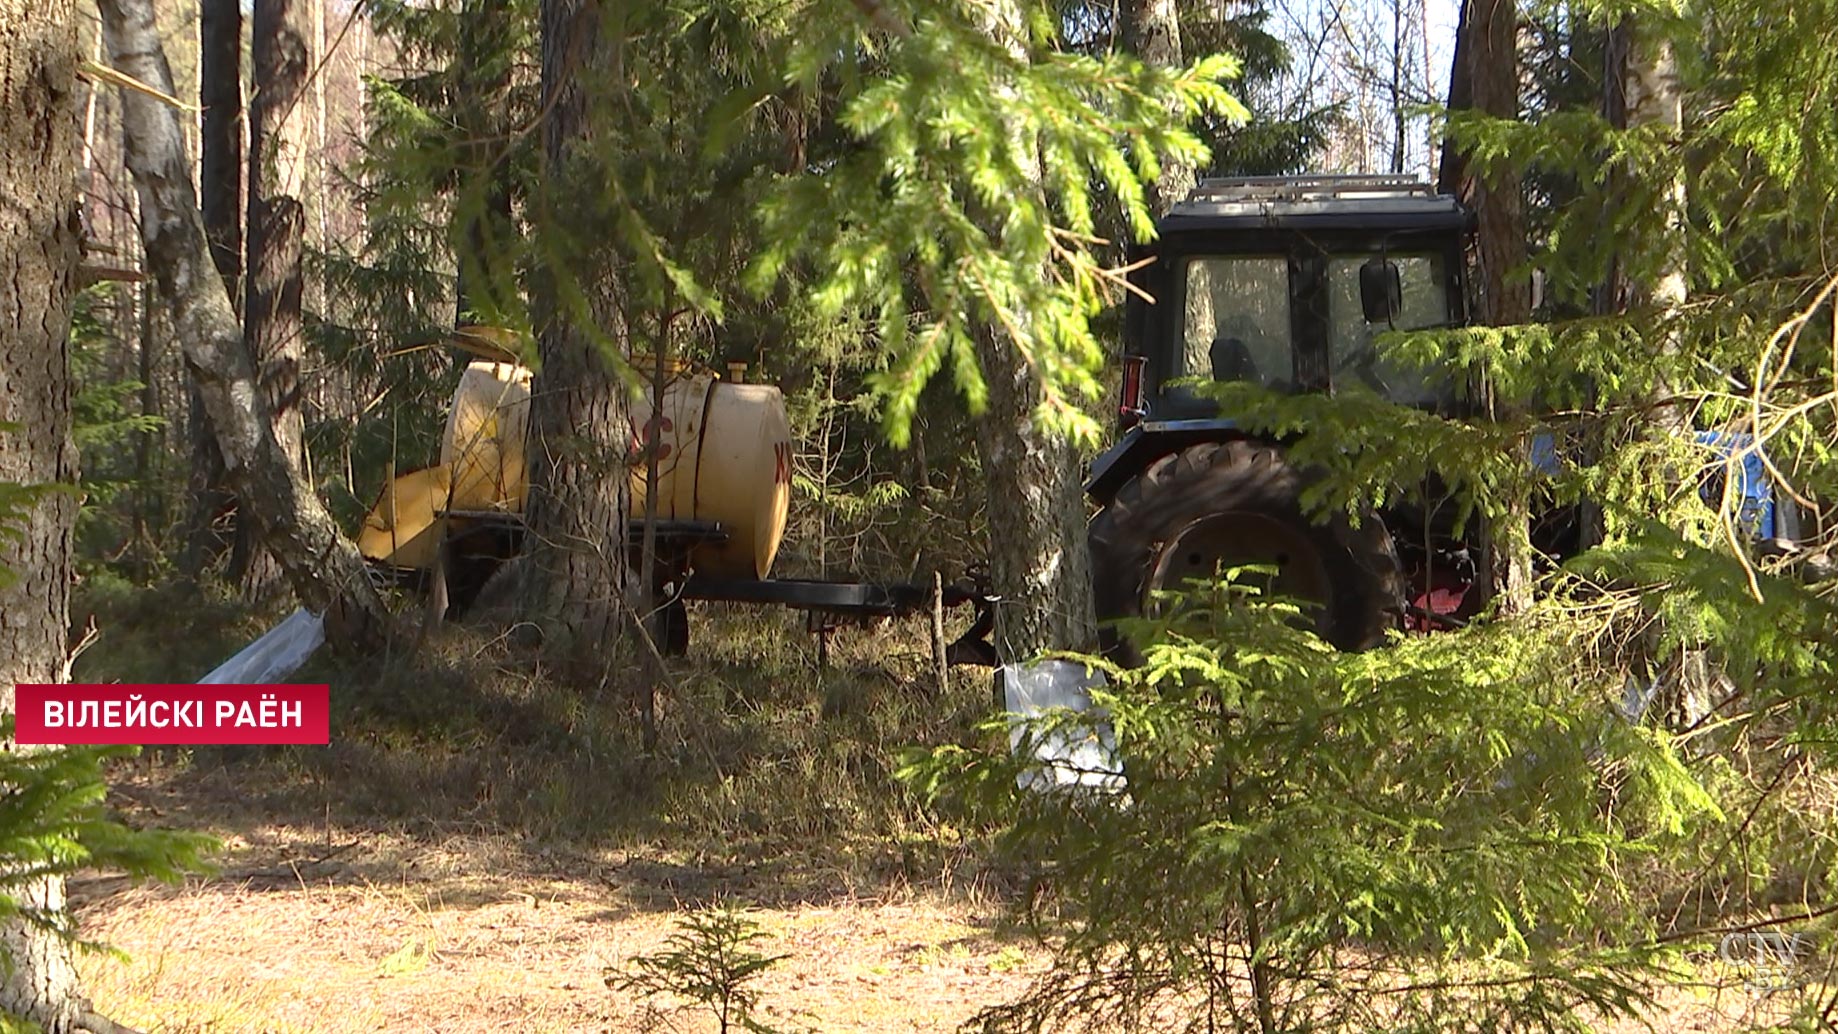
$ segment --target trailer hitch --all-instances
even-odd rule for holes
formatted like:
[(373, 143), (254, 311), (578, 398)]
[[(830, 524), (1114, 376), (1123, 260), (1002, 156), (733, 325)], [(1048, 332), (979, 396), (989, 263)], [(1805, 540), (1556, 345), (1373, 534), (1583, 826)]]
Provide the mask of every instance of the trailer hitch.
[(970, 566), (964, 576), (944, 591), (943, 605), (955, 606), (966, 601), (972, 605), (976, 615), (971, 627), (946, 647), (945, 657), (947, 665), (974, 665), (994, 668), (1000, 665), (999, 653), (989, 639), (995, 623), (995, 610), (1000, 598), (990, 591), (987, 566), (979, 563)]

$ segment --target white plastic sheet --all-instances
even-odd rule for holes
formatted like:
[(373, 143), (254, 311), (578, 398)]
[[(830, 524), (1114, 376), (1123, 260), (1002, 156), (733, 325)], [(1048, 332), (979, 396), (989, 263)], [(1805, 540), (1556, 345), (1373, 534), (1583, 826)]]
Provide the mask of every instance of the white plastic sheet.
[[(1110, 725), (1101, 718), (1081, 737), (1077, 730), (1063, 729), (1037, 738), (1032, 742), (1033, 759), (1040, 763), (1017, 778), (1021, 789), (1043, 792), (1074, 786), (1109, 792), (1123, 791), (1125, 782)], [(1059, 707), (1083, 713), (1094, 710), (1090, 691), (1105, 684), (1103, 672), (1073, 661), (1050, 659), (1027, 665), (1005, 664), (1000, 670), (1005, 709), (1012, 715), (1010, 731), (1011, 750), (1020, 751), (1026, 746), (1022, 722)]]
[(266, 633), (202, 678), (198, 684), (270, 684), (283, 680), (303, 665), (325, 640), (322, 617), (301, 607)]

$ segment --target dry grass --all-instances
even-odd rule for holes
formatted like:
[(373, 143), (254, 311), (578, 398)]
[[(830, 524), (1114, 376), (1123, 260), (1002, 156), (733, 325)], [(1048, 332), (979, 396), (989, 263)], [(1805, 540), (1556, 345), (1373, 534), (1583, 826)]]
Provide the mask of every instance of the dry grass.
[[(98, 956), (85, 963), (90, 992), (104, 1012), (153, 1032), (560, 1031), (637, 1031), (653, 1027), (647, 1003), (606, 989), (602, 974), (658, 947), (673, 931), (679, 891), (694, 900), (753, 897), (748, 879), (681, 868), (660, 859), (616, 852), (547, 859), (572, 873), (560, 878), (518, 844), (477, 836), (433, 844), (413, 838), (365, 837), (330, 859), (287, 858), (295, 831), (273, 827), (238, 849), (239, 862), (213, 878), (175, 889), (125, 889), (102, 880), (73, 888), (86, 930), (128, 952), (128, 965)], [(789, 956), (760, 980), (768, 1023), (826, 1031), (951, 1030), (981, 1007), (1018, 991), (1046, 956), (994, 934), (991, 905), (929, 892), (888, 891), (880, 897), (787, 905), (756, 912), (770, 952)], [(684, 1013), (682, 1030), (704, 1029)], [(239, 864), (258, 855), (275, 859), (267, 864)]]
[[(72, 887), (86, 932), (129, 953), (126, 966), (100, 955), (84, 963), (92, 995), (104, 1011), (147, 1030), (168, 1032), (551, 1031), (651, 1029), (658, 1017), (604, 986), (603, 972), (663, 943), (681, 910), (729, 900), (756, 903), (770, 950), (789, 957), (761, 979), (770, 1022), (804, 1030), (947, 1030), (1019, 987), (1044, 958), (996, 936), (987, 873), (955, 832), (938, 826), (891, 777), (901, 747), (962, 737), (987, 707), (986, 677), (967, 671), (948, 692), (928, 684), (923, 641), (897, 626), (837, 635), (830, 668), (819, 670), (793, 613), (701, 611), (696, 657), (672, 670), (658, 755), (640, 758), (631, 701), (615, 686), (586, 692), (556, 683), (505, 639), (480, 629), (446, 628), (417, 659), (351, 666), (320, 658), (300, 677), (334, 685), (334, 745), (315, 749), (226, 749), (151, 753), (117, 772), (114, 798), (130, 820), (214, 831), (225, 843), (221, 872), (179, 888), (130, 888), (104, 877)], [(120, 654), (109, 655), (109, 613), (86, 678), (142, 677), (160, 637), (139, 605), (115, 617)]]
[[(989, 705), (987, 675), (965, 670), (947, 690), (929, 684), (919, 629), (895, 627), (839, 635), (830, 670), (818, 670), (796, 615), (758, 610), (698, 611), (696, 658), (673, 669), (657, 756), (640, 758), (631, 701), (617, 690), (561, 686), (494, 633), (446, 629), (419, 658), (350, 667), (324, 659), (303, 675), (334, 685), (334, 744), (327, 748), (161, 752), (118, 771), (115, 801), (130, 820), (214, 831), (225, 843), (220, 872), (176, 888), (131, 888), (102, 876), (72, 885), (84, 932), (127, 951), (129, 963), (98, 955), (83, 962), (90, 993), (104, 1013), (159, 1034), (713, 1030), (692, 1011), (663, 1015), (605, 986), (603, 974), (662, 944), (684, 911), (721, 902), (752, 903), (769, 952), (788, 956), (759, 980), (767, 1022), (782, 1029), (874, 1032), (945, 1031), (1019, 992), (1050, 963), (1046, 948), (1004, 934), (999, 919), (1012, 884), (974, 842), (918, 806), (890, 774), (901, 747), (962, 740)], [(1753, 1030), (1792, 1008), (1794, 994), (1758, 995), (1709, 959), (1702, 984), (1669, 990), (1654, 1030)], [(110, 641), (109, 616), (84, 678), (151, 677), (161, 633), (145, 606), (113, 617), (132, 630)], [(243, 634), (233, 613), (221, 608), (208, 643)]]

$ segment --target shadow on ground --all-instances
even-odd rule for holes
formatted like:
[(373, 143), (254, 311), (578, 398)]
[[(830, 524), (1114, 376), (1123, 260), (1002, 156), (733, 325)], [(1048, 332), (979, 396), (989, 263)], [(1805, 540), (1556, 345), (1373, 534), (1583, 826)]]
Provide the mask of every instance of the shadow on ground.
[[(902, 749), (966, 740), (990, 707), (986, 671), (959, 668), (947, 689), (934, 685), (919, 624), (844, 631), (833, 638), (828, 667), (819, 668), (798, 614), (708, 606), (695, 611), (697, 645), (659, 687), (659, 748), (646, 755), (637, 719), (641, 666), (612, 657), (609, 678), (588, 688), (565, 683), (493, 627), (444, 626), (414, 653), (350, 661), (321, 654), (296, 678), (331, 684), (333, 742), (327, 747), (157, 749), (123, 765), (115, 774), (114, 802), (133, 822), (205, 830), (222, 838), (221, 870), (202, 885), (238, 893), (318, 886), (439, 883), (454, 903), (478, 902), (503, 893), (505, 875), (604, 884), (616, 908), (670, 910), (735, 899), (772, 906), (863, 900), (897, 889), (981, 886), (993, 877), (955, 829), (941, 823), (893, 776)], [(161, 640), (227, 655), (262, 629), (227, 603), (190, 612), (187, 633), (153, 627), (183, 611), (125, 597), (90, 601), (105, 635), (85, 659), (80, 678), (172, 680), (206, 661), (174, 657), (184, 672), (153, 673)], [(110, 880), (79, 882), (77, 895), (111, 893)]]

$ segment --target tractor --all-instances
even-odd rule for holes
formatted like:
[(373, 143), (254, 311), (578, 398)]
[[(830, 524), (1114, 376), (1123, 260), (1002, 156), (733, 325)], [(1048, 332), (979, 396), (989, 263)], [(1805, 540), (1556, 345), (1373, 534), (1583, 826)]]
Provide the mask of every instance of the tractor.
[[(1141, 615), (1153, 591), (1245, 564), (1268, 570), (1266, 590), (1311, 603), (1318, 633), (1341, 650), (1369, 649), (1406, 621), (1453, 624), (1476, 605), (1477, 543), (1455, 531), (1452, 505), (1436, 506), (1434, 490), (1355, 522), (1344, 515), (1310, 516), (1300, 500), (1313, 475), (1289, 460), (1282, 442), (1247, 432), (1191, 381), (1247, 381), (1277, 392), (1326, 392), (1358, 383), (1391, 401), (1445, 414), (1461, 411), (1460, 395), (1417, 371), (1393, 367), (1373, 347), (1379, 331), (1460, 325), (1469, 317), (1464, 251), (1475, 217), (1455, 200), (1408, 176), (1273, 176), (1206, 180), (1158, 222), (1158, 239), (1131, 255), (1136, 292), (1126, 301), (1120, 439), (1092, 463), (1085, 492), (1101, 508), (1089, 525), (1096, 611), (1102, 622)], [(1128, 645), (1107, 631), (1107, 646), (1129, 653)]]
[[(1463, 386), (1387, 362), (1374, 347), (1379, 332), (1463, 325), (1469, 318), (1470, 283), (1465, 259), (1476, 218), (1456, 200), (1411, 177), (1387, 174), (1207, 179), (1158, 223), (1158, 238), (1131, 256), (1135, 292), (1126, 300), (1120, 438), (1092, 464), (1085, 492), (1101, 508), (1089, 525), (1096, 610), (1101, 623), (1141, 615), (1154, 591), (1244, 565), (1269, 571), (1264, 590), (1312, 603), (1316, 632), (1343, 651), (1371, 648), (1395, 627), (1429, 630), (1458, 626), (1480, 609), (1478, 536), (1457, 526), (1455, 503), (1435, 476), (1376, 514), (1310, 516), (1300, 501), (1314, 474), (1289, 461), (1283, 442), (1247, 432), (1192, 382), (1245, 380), (1277, 392), (1325, 392), (1361, 385), (1392, 402), (1447, 416), (1473, 415), (1475, 407)], [(1798, 552), (1798, 514), (1789, 496), (1776, 497), (1760, 457), (1748, 452), (1735, 470), (1743, 521), (1761, 556)], [(1581, 550), (1585, 520), (1576, 505), (1534, 515), (1532, 542), (1541, 552), (1562, 559)], [(1697, 431), (1697, 443), (1726, 458), (1748, 445), (1743, 433)], [(1530, 463), (1553, 471), (1558, 449), (1549, 434), (1532, 440)], [(1132, 660), (1130, 644), (1107, 630), (1106, 648)]]

